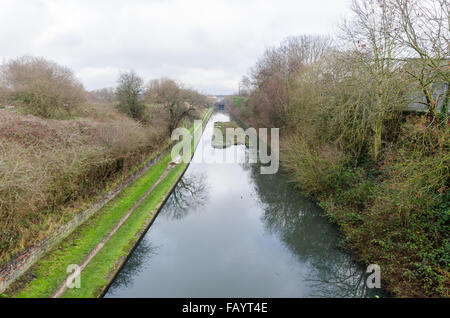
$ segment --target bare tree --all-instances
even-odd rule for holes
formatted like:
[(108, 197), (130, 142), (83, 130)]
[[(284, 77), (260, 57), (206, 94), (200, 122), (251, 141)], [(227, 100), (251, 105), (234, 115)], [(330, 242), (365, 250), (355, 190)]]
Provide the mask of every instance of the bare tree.
[(239, 88), (238, 95), (241, 96), (245, 96), (245, 97), (249, 96), (249, 95), (252, 90), (252, 84), (250, 78), (247, 76), (243, 76), (240, 82), (239, 83)]
[(146, 92), (146, 99), (151, 103), (162, 104), (168, 111), (170, 116), (168, 128), (170, 134), (176, 128), (177, 128), (182, 119), (191, 114), (194, 110), (193, 104), (189, 103), (186, 92), (178, 83), (173, 80), (166, 78), (161, 78), (163, 79), (152, 80), (148, 85)]
[(318, 36), (302, 35), (285, 39), (279, 47), (266, 50), (265, 54), (257, 63), (251, 72), (251, 86), (257, 89), (256, 101), (256, 110), (261, 113), (266, 113), (268, 117), (273, 119), (279, 125), (285, 125), (285, 119), (289, 109), (293, 106), (290, 97), (295, 87), (296, 78), (298, 74), (303, 68), (316, 62), (323, 58), (328, 50), (330, 50), (332, 42), (328, 37)]
[(97, 102), (109, 103), (111, 104), (115, 102), (116, 100), (115, 88), (107, 87), (109, 88), (104, 88), (90, 91), (89, 93), (92, 99)]
[(185, 101), (194, 106), (205, 107), (212, 105), (212, 103), (211, 103), (206, 95), (202, 94), (197, 91), (193, 89), (183, 89), (183, 93)]
[(361, 66), (361, 73), (367, 72), (372, 81), (372, 89), (369, 93), (369, 99), (365, 101), (370, 104), (370, 119), (373, 135), (373, 145), (372, 152), (374, 160), (378, 158), (381, 148), (383, 123), (388, 113), (391, 112), (401, 104), (402, 100), (402, 95), (400, 90), (394, 91), (391, 88), (397, 74), (398, 64), (394, 58), (400, 52), (399, 39), (400, 29), (396, 22), (395, 13), (388, 8), (389, 0), (354, 0), (352, 4), (353, 18), (342, 25), (343, 37), (349, 45), (349, 48), (355, 51)]
[[(412, 78), (419, 89), (425, 98), (425, 102), (422, 102), (427, 106), (430, 116), (434, 119), (437, 115), (437, 111), (436, 107), (440, 98), (443, 98), (443, 111), (446, 117), (448, 109), (448, 87), (450, 83), (450, 73), (448, 70), (450, 33), (449, 2), (445, 0), (391, 0), (389, 4), (389, 10), (394, 13), (401, 31), (399, 34), (399, 39), (402, 49), (402, 54), (400, 58), (407, 60), (408, 64), (405, 70)], [(442, 90), (442, 85), (447, 85), (447, 90)], [(445, 96), (440, 96), (436, 91), (441, 91)]]

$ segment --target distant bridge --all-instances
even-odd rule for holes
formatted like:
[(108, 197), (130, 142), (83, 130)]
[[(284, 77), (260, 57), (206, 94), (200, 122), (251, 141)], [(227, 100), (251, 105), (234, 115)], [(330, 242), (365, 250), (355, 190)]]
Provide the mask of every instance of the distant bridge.
[(209, 96), (208, 96), (213, 102), (215, 108), (222, 111), (225, 110), (225, 97), (229, 96), (227, 95), (211, 95)]
[(225, 104), (222, 102), (218, 102), (214, 104), (215, 108), (221, 111), (225, 110)]

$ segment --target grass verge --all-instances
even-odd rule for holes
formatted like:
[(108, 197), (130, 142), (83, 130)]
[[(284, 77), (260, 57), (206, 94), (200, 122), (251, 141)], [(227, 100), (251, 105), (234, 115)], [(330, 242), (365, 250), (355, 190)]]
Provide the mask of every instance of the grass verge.
[[(161, 161), (148, 170), (142, 177), (137, 179), (133, 184), (123, 190), (116, 199), (112, 201), (95, 214), (69, 236), (55, 249), (46, 255), (31, 268), (31, 277), (37, 277), (28, 284), (15, 296), (20, 297), (48, 297), (58, 286), (63, 281), (67, 275), (66, 269), (69, 264), (79, 264), (83, 259), (102, 239), (139, 199), (153, 183), (155, 183), (165, 170), (170, 160), (170, 153), (161, 159)], [(12, 287), (14, 290), (14, 283)]]
[(134, 244), (139, 238), (146, 227), (156, 214), (158, 206), (164, 199), (165, 195), (172, 187), (176, 182), (187, 164), (183, 163), (174, 168), (167, 176), (152, 192), (136, 210), (118, 230), (86, 267), (83, 271), (81, 277), (82, 288), (76, 289), (69, 289), (64, 293), (62, 297), (69, 298), (79, 298), (96, 297), (100, 296), (103, 289), (109, 282), (109, 276), (117, 267), (121, 260), (127, 257)]

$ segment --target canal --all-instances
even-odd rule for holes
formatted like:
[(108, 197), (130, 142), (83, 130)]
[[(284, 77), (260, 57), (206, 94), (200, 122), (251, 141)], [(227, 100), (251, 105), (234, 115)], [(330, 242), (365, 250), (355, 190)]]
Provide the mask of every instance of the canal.
[[(155, 221), (110, 286), (104, 297), (373, 297), (381, 292), (366, 288), (365, 268), (352, 261), (351, 257), (338, 247), (340, 239), (339, 233), (334, 225), (330, 224), (320, 207), (299, 193), (280, 172), (273, 175), (260, 175), (259, 164), (250, 164), (244, 160), (240, 163), (192, 163), (161, 210)], [(202, 150), (199, 146), (193, 156), (220, 157), (231, 151), (236, 151), (240, 158), (245, 158), (246, 146), (234, 146), (224, 149), (211, 148), (213, 121), (229, 121), (229, 115), (220, 112), (212, 115), (201, 138)]]

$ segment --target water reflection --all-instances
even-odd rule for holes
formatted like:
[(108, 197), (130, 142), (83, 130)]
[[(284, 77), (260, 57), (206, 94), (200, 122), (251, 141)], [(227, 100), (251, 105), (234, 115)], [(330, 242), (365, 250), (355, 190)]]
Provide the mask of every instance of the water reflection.
[(163, 215), (174, 220), (179, 220), (183, 218), (188, 214), (198, 210), (198, 208), (204, 206), (208, 199), (208, 195), (207, 186), (205, 182), (205, 173), (193, 174), (187, 173), (181, 179), (165, 204), (167, 208), (163, 209), (160, 213)]
[(340, 259), (329, 267), (319, 266), (322, 265), (315, 262), (311, 277), (305, 280), (309, 282), (313, 291), (311, 296), (316, 297), (343, 297), (347, 298), (366, 297), (373, 297), (382, 293), (367, 289), (366, 280), (367, 276), (360, 266), (354, 263), (350, 258), (345, 255), (341, 255)]
[[(191, 164), (152, 226), (113, 283), (105, 297), (357, 297), (372, 296), (373, 292), (365, 287), (365, 270), (338, 248), (339, 234), (336, 228), (328, 222), (322, 210), (312, 201), (300, 195), (282, 175), (261, 175), (259, 164)], [(234, 146), (224, 149), (214, 149), (209, 146), (214, 120), (225, 121), (229, 120), (224, 114), (217, 114), (208, 125), (202, 137), (206, 155), (211, 158), (233, 151), (233, 147), (246, 151), (244, 146)]]
[(133, 285), (134, 281), (138, 274), (145, 270), (150, 265), (149, 261), (153, 255), (157, 255), (158, 247), (155, 246), (149, 241), (144, 238), (136, 247), (132, 254), (132, 256), (127, 260), (126, 265), (121, 269), (120, 273), (116, 277), (113, 284), (108, 289), (107, 293), (111, 294), (115, 294), (116, 291), (122, 288), (127, 288)]
[[(208, 197), (207, 186), (205, 182), (205, 175), (201, 173), (197, 174), (193, 174), (188, 172), (181, 179), (168, 199), (160, 213), (164, 217), (171, 220), (180, 220), (207, 203)], [(153, 245), (147, 237), (144, 237), (133, 252), (126, 264), (117, 276), (107, 292), (109, 295), (113, 295), (121, 289), (128, 288), (134, 284), (134, 280), (140, 273), (148, 268), (154, 255), (157, 255), (158, 247)]]
[(315, 203), (299, 194), (299, 192), (280, 175), (261, 175), (258, 165), (252, 165), (250, 170), (260, 204), (264, 212), (261, 217), (262, 222), (270, 233), (277, 235), (287, 248), (303, 262), (307, 262), (310, 268), (304, 280), (310, 283), (312, 297), (370, 297), (382, 292), (367, 289), (365, 282), (366, 276), (363, 267), (353, 261), (350, 256), (338, 249), (338, 243), (341, 238), (336, 228), (330, 224), (321, 208)]

